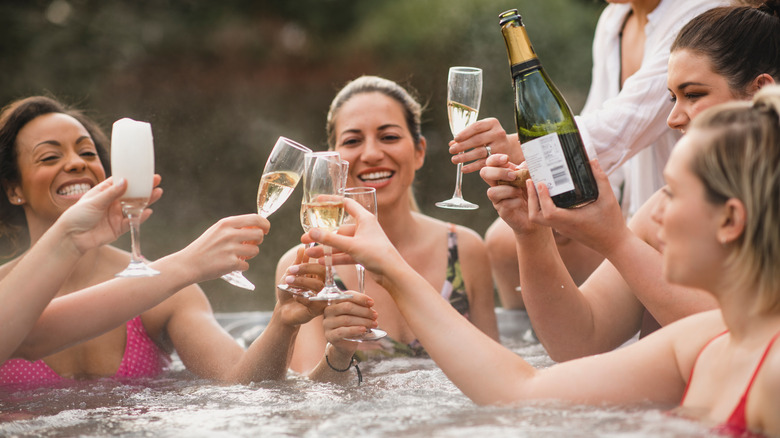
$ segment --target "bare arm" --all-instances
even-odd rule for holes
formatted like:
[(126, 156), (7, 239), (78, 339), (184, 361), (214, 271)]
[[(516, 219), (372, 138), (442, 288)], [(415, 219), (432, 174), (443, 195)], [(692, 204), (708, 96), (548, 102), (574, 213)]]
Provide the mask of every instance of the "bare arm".
[[(374, 278), (390, 292), (402, 313), (427, 351), (447, 375), (466, 395), (479, 404), (504, 404), (526, 399), (560, 399), (586, 403), (617, 403), (651, 401), (670, 403), (679, 402), (693, 359), (701, 346), (724, 326), (718, 312), (665, 329), (628, 348), (551, 367), (543, 371), (537, 371), (520, 357), (498, 344), (465, 320), (418, 274), (406, 264), (384, 235), (373, 217), (358, 211), (355, 204), (347, 200), (347, 210), (358, 219), (358, 227), (353, 237), (328, 233), (315, 229), (308, 232), (314, 240), (349, 254), (371, 271)], [(683, 332), (685, 342), (677, 342)]]
[[(192, 243), (180, 251), (153, 262), (152, 266), (162, 273), (156, 277), (124, 279), (117, 278), (53, 300), (40, 317), (14, 356), (35, 359), (46, 356), (62, 349), (110, 330), (163, 301), (181, 289), (191, 284), (215, 278), (236, 269), (246, 269), (249, 263), (245, 262), (258, 254), (257, 246), (243, 242), (260, 241), (268, 228), (268, 222), (257, 215), (245, 215), (223, 219), (211, 227)], [(55, 285), (59, 290), (61, 282)]]
[[(4, 275), (0, 281), (0, 320), (2, 324), (3, 337), (0, 341), (0, 362), (8, 358), (23, 341), (45, 308), (56, 294), (80, 258), (86, 251), (114, 240), (128, 229), (127, 221), (123, 219), (118, 200), (127, 187), (124, 180), (115, 185), (112, 179), (107, 179), (93, 188), (63, 214), (18, 261), (4, 268)], [(154, 190), (152, 202), (162, 195), (161, 189)], [(152, 211), (146, 210), (142, 219), (148, 218)], [(154, 185), (159, 183), (158, 176)]]
[(574, 282), (560, 257), (550, 227), (532, 222), (529, 218), (529, 205), (534, 206), (535, 189), (529, 180), (524, 188), (497, 184), (497, 180), (508, 180), (507, 168), (514, 168), (501, 156), (493, 156), (481, 173), (482, 178), (491, 185), (488, 196), (501, 217), (514, 230), (523, 297), (526, 308), (537, 335), (553, 359), (560, 361), (611, 350), (627, 340), (638, 331), (641, 322), (642, 308), (615, 270), (603, 263), (579, 289)]
[(472, 230), (458, 227), (459, 258), (469, 300), (469, 320), (477, 327), (491, 338), (498, 341), (499, 336), (495, 312), (494, 294), (492, 277), (490, 273), (490, 265), (485, 245), (480, 236)]

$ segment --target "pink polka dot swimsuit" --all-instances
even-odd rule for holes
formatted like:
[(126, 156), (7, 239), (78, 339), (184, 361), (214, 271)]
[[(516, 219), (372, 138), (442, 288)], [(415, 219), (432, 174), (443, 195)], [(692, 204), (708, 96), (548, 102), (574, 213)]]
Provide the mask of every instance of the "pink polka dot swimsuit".
[[(171, 357), (158, 347), (149, 336), (144, 327), (140, 315), (126, 323), (127, 340), (124, 354), (118, 370), (112, 377), (120, 378), (155, 377), (171, 365)], [(42, 360), (32, 362), (22, 359), (12, 359), (7, 361), (0, 366), (0, 385), (38, 383), (43, 384), (57, 381), (66, 380), (54, 371)]]

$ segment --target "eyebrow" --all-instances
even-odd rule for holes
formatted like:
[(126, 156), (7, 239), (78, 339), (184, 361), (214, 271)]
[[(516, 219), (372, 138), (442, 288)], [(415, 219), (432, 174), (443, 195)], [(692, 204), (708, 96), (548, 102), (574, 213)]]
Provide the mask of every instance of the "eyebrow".
[[(61, 143), (55, 140), (45, 140), (35, 145), (32, 150), (35, 151), (36, 148), (43, 145), (50, 145), (60, 147), (63, 145)], [(85, 140), (92, 140), (90, 136), (86, 135), (85, 135), (78, 137), (74, 144), (78, 144)]]
[[(358, 134), (362, 133), (362, 130), (355, 128), (351, 129), (346, 129), (340, 133), (339, 137), (343, 136), (345, 134), (354, 134), (352, 133)], [(386, 124), (378, 127), (378, 130), (381, 131), (391, 128), (398, 128), (403, 129), (403, 127), (397, 124)]]
[(696, 82), (686, 82), (681, 84), (676, 88), (679, 90), (685, 89), (686, 88), (690, 86), (708, 86), (707, 84)]

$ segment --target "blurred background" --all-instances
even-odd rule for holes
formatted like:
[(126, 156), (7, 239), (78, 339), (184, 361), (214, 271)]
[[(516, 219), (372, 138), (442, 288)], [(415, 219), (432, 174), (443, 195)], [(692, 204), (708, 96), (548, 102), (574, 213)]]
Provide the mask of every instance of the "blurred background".
[[(464, 198), (482, 206), (476, 211), (451, 211), (434, 207), (434, 203), (451, 197), (456, 175), (446, 145), (451, 139), (445, 106), (447, 69), (456, 64), (483, 68), (484, 86), (479, 118), (497, 117), (508, 132), (514, 132), (512, 87), (505, 47), (498, 25), (498, 13), (515, 7), (520, 11), (538, 56), (576, 113), (582, 107), (590, 80), (592, 35), (599, 15), (606, 3), (600, 0), (307, 0), (133, 1), (85, 0), (24, 1), (0, 0), (0, 105), (31, 95), (46, 94), (78, 107), (97, 120), (109, 136), (112, 122), (125, 116), (152, 123), (155, 142), (156, 171), (163, 176), (164, 197), (154, 206), (155, 215), (142, 226), (142, 250), (151, 260), (183, 248), (221, 217), (255, 211), (257, 185), (267, 156), (277, 137), (283, 134), (314, 149), (326, 149), (324, 123), (330, 101), (343, 84), (363, 74), (384, 76), (412, 89), (424, 105), (423, 132), (429, 143), (425, 166), (417, 173), (416, 197), (424, 213), (473, 228), (482, 235), (497, 216), (485, 194), (486, 184), (475, 174), (464, 175)], [(252, 293), (215, 279), (202, 284), (216, 311), (271, 310), (274, 303), (274, 270), (279, 257), (300, 240), (298, 213), (301, 194), (300, 187), (282, 208), (270, 217), (272, 229), (245, 275), (259, 287)], [(129, 250), (129, 238), (123, 237), (116, 245)]]

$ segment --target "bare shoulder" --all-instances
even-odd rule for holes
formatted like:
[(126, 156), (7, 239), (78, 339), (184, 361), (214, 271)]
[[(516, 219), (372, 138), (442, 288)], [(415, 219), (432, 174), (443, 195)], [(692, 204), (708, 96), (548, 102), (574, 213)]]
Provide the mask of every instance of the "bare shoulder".
[(283, 254), (277, 262), (276, 273), (275, 277), (278, 279), (286, 270), (288, 267), (294, 263), (297, 255), (297, 250), (299, 249), (300, 245), (291, 248)]

